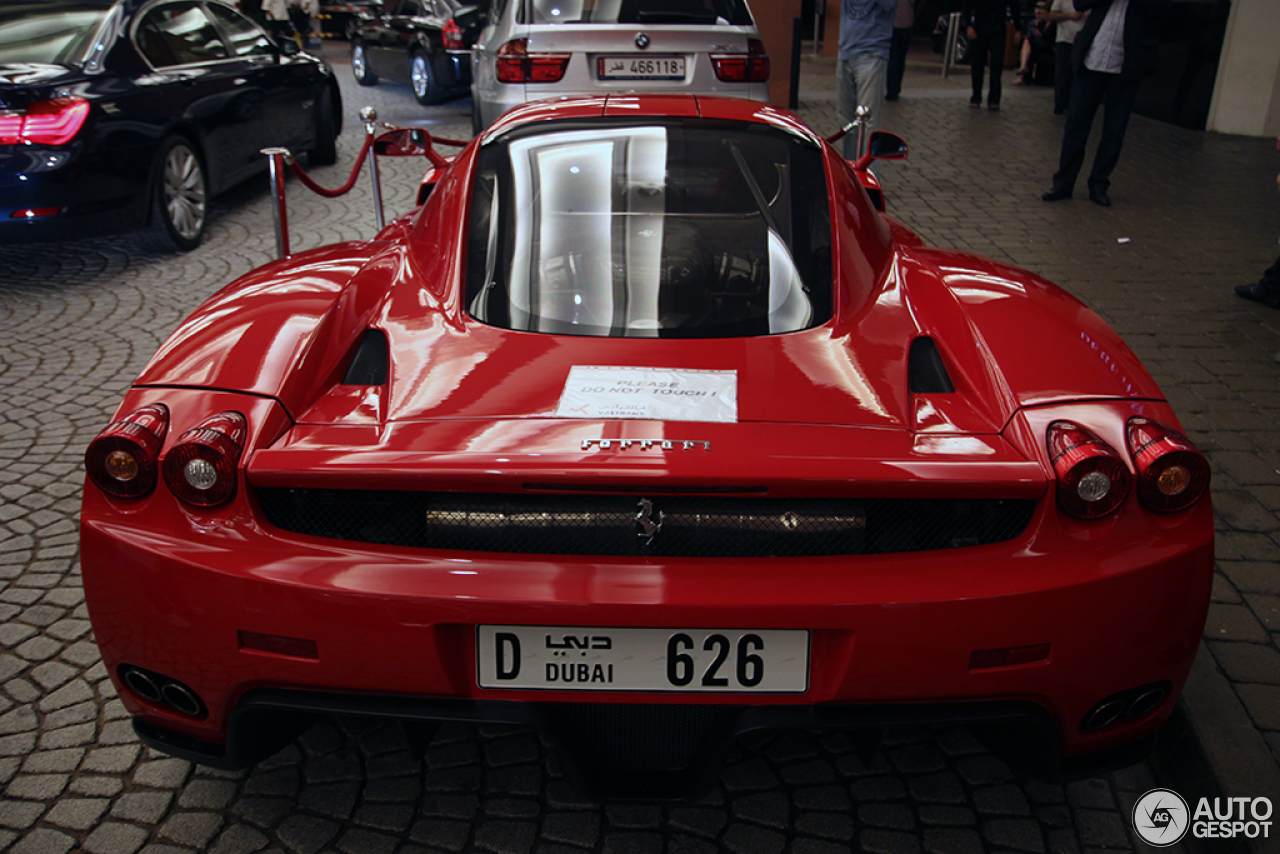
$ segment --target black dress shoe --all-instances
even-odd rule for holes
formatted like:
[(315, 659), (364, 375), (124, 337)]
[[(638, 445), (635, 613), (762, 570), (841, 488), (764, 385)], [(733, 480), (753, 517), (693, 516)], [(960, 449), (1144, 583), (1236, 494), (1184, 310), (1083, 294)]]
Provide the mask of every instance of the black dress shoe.
[(1054, 202), (1062, 200), (1067, 200), (1072, 198), (1072, 192), (1055, 188), (1042, 194), (1041, 199), (1047, 202)]
[(1261, 281), (1249, 284), (1235, 286), (1235, 293), (1240, 297), (1260, 303), (1272, 309), (1280, 309), (1280, 288), (1266, 286)]
[(1104, 191), (1091, 191), (1089, 195), (1090, 200), (1101, 207), (1110, 207), (1112, 203), (1108, 194)]

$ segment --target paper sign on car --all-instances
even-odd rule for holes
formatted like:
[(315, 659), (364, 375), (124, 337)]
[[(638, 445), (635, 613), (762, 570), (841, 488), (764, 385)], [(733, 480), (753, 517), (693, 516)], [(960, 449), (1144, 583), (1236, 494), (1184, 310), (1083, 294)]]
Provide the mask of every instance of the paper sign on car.
[(585, 419), (631, 419), (733, 423), (737, 421), (737, 371), (729, 371), (593, 366), (572, 366), (556, 411), (557, 417)]

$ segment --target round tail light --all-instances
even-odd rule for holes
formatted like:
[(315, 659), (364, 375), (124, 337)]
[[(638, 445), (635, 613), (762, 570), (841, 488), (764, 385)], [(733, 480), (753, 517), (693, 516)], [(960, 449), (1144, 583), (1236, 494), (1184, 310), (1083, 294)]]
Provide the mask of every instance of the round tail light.
[(1210, 480), (1210, 468), (1207, 460), (1185, 436), (1170, 427), (1147, 418), (1135, 417), (1128, 422), (1127, 440), (1137, 473), (1137, 494), (1143, 506), (1156, 512), (1169, 513), (1177, 512), (1191, 507), (1208, 491)]
[(150, 494), (157, 482), (158, 458), (168, 427), (169, 412), (163, 404), (153, 404), (134, 411), (110, 425), (92, 441), (86, 452), (85, 464), (89, 479), (103, 492), (119, 498), (138, 498)]
[(170, 491), (183, 502), (199, 507), (212, 507), (224, 503), (234, 496), (236, 489), (237, 465), (247, 434), (246, 418), (238, 412), (226, 411), (210, 417), (194, 428), (182, 434), (172, 449), (166, 454), (164, 462), (164, 479)]
[(1063, 512), (1080, 519), (1097, 519), (1112, 513), (1124, 502), (1130, 490), (1132, 477), (1124, 461), (1112, 447), (1088, 429), (1067, 421), (1056, 421), (1049, 426), (1047, 438), (1049, 454), (1057, 481), (1057, 502)]

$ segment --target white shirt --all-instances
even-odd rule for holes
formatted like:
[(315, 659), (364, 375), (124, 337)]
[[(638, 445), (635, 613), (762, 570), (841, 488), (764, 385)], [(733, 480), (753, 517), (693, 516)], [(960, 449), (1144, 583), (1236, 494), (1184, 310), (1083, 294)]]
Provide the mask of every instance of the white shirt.
[(1124, 57), (1124, 26), (1129, 0), (1115, 0), (1109, 8), (1085, 58), (1084, 64), (1085, 68), (1098, 72), (1118, 74), (1122, 72)]
[[(1057, 21), (1056, 42), (1072, 43), (1084, 24), (1085, 18), (1077, 20), (1071, 19)], [(1054, 0), (1050, 11), (1065, 13), (1075, 13), (1074, 0)]]

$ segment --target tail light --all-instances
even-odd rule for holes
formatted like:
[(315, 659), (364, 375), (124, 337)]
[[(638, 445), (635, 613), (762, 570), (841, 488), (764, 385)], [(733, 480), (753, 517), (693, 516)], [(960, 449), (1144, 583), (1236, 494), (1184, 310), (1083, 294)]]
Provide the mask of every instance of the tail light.
[(158, 458), (168, 427), (169, 412), (162, 404), (153, 404), (137, 410), (110, 425), (92, 441), (86, 452), (85, 464), (89, 479), (103, 492), (119, 498), (139, 498), (147, 495), (153, 490), (157, 480)]
[(558, 53), (529, 53), (527, 47), (527, 39), (521, 38), (507, 42), (498, 49), (496, 56), (496, 68), (498, 80), (503, 83), (557, 83), (563, 78), (571, 55)]
[(29, 105), (25, 115), (13, 114), (0, 115), (0, 145), (25, 144), (62, 145), (73, 139), (82, 127), (89, 113), (89, 102), (79, 98), (59, 98), (51, 100), (34, 102)]
[(446, 50), (461, 50), (465, 49), (461, 27), (456, 22), (452, 17), (446, 21), (441, 31), (443, 45)]
[(716, 75), (720, 81), (732, 83), (767, 82), (770, 75), (770, 61), (762, 41), (758, 39), (748, 39), (748, 50), (747, 54), (714, 54), (711, 58)]
[(1098, 519), (1114, 511), (1125, 501), (1130, 490), (1132, 477), (1124, 461), (1112, 447), (1092, 432), (1071, 422), (1057, 421), (1049, 425), (1047, 438), (1049, 454), (1057, 481), (1057, 499), (1059, 507), (1067, 514), (1083, 519)]
[(1210, 480), (1210, 469), (1207, 460), (1184, 435), (1163, 424), (1143, 417), (1134, 417), (1128, 422), (1127, 441), (1137, 472), (1137, 494), (1144, 507), (1157, 512), (1172, 513), (1191, 507), (1207, 492)]
[(194, 428), (182, 434), (164, 459), (164, 479), (170, 491), (183, 502), (200, 507), (213, 507), (228, 501), (236, 492), (237, 465), (247, 434), (247, 424), (244, 416), (238, 412), (226, 411), (210, 417)]

